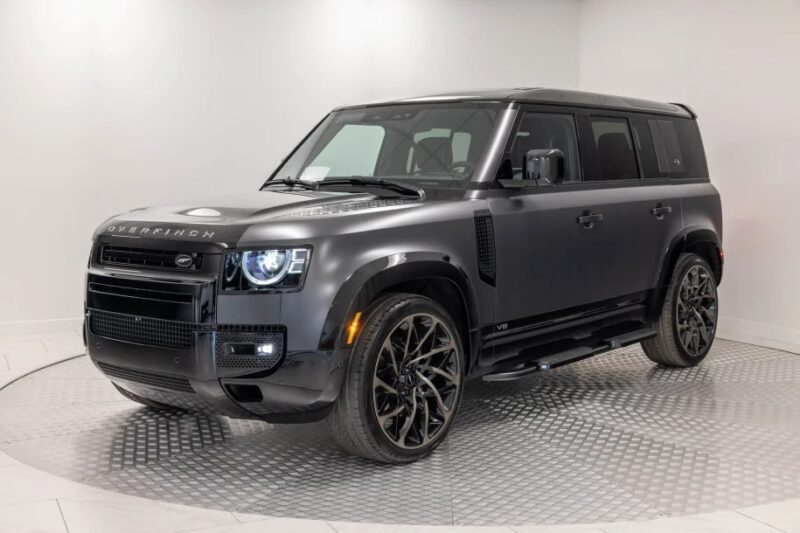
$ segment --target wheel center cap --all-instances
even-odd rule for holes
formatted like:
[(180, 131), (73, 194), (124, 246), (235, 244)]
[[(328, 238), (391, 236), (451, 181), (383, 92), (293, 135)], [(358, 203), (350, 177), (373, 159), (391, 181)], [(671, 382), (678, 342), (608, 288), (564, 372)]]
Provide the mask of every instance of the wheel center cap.
[(411, 389), (415, 386), (417, 381), (416, 376), (413, 370), (409, 368), (403, 368), (398, 379), (400, 387), (406, 390)]

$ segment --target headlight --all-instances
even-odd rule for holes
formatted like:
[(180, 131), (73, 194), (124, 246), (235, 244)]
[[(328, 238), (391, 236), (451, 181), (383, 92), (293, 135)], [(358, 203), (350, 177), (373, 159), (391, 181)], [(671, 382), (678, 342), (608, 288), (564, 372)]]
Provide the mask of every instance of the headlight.
[(310, 248), (287, 248), (281, 249), (257, 250), (238, 252), (227, 252), (225, 259), (223, 290), (255, 290), (278, 289), (299, 289), (302, 283), (310, 256)]

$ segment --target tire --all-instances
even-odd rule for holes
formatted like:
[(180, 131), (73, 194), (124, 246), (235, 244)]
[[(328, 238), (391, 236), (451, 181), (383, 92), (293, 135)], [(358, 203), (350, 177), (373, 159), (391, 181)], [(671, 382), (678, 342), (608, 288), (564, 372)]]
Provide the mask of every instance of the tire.
[(144, 398), (137, 395), (119, 386), (115, 383), (112, 383), (117, 390), (126, 398), (130, 400), (143, 405), (149, 408), (160, 410), (166, 410), (179, 411), (182, 409)]
[[(448, 314), (439, 304), (422, 296), (410, 294), (392, 294), (381, 298), (368, 309), (363, 327), (354, 346), (342, 389), (326, 420), (336, 441), (348, 452), (364, 458), (385, 463), (397, 464), (413, 462), (429, 454), (443, 441), (456, 416), (463, 392), (465, 360), (458, 329)], [(425, 358), (430, 351), (436, 352)]]
[(688, 367), (697, 365), (705, 358), (714, 341), (718, 316), (718, 307), (715, 275), (706, 260), (695, 254), (685, 253), (679, 257), (660, 315), (654, 324), (656, 336), (642, 342), (642, 347), (646, 355), (654, 362), (666, 367)]

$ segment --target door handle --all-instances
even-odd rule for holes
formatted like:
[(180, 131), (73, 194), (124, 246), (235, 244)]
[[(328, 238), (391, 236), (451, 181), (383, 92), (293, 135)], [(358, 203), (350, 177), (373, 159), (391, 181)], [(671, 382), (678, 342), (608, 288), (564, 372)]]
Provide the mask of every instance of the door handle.
[(587, 229), (591, 229), (596, 222), (601, 222), (603, 219), (603, 215), (599, 213), (594, 213), (594, 214), (587, 210), (580, 216), (576, 218), (577, 223), (581, 224)]
[(672, 208), (669, 206), (664, 206), (659, 203), (658, 205), (650, 210), (650, 214), (656, 216), (657, 220), (662, 220), (666, 214), (670, 214), (672, 212)]

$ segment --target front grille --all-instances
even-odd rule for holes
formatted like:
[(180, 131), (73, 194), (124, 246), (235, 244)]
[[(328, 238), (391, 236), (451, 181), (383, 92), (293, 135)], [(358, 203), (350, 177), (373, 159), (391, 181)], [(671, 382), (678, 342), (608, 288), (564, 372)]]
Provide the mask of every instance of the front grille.
[(186, 323), (202, 323), (208, 321), (215, 311), (215, 283), (210, 279), (186, 280), (169, 280), (146, 278), (132, 278), (121, 276), (110, 276), (94, 274), (90, 272), (88, 276), (87, 308), (134, 317), (139, 316)]
[(110, 376), (156, 387), (180, 392), (191, 393), (196, 393), (188, 380), (184, 377), (116, 366), (101, 362), (96, 363), (104, 373)]
[[(191, 304), (193, 297), (191, 293), (168, 290), (161, 290), (150, 288), (142, 288), (131, 286), (126, 286), (122, 284), (116, 279), (113, 283), (94, 281), (89, 281), (88, 290), (95, 293), (117, 296), (151, 300), (158, 302), (165, 302), (185, 304)], [(99, 277), (95, 279), (104, 279)]]
[(173, 349), (190, 349), (193, 344), (193, 334), (201, 325), (191, 323), (174, 321), (96, 310), (90, 310), (89, 315), (89, 324), (90, 330), (93, 334), (116, 340), (157, 347)]
[[(263, 326), (260, 331), (252, 332), (242, 332), (218, 331), (216, 337), (215, 353), (217, 367), (229, 369), (240, 369), (271, 370), (279, 364), (284, 355), (284, 333), (276, 327), (267, 327), (275, 331), (266, 331)], [(271, 343), (275, 346), (272, 355), (246, 355), (229, 353), (228, 346), (232, 344), (260, 344), (263, 343)]]
[[(133, 266), (157, 269), (188, 271), (197, 271), (202, 267), (203, 254), (195, 252), (187, 252), (146, 249), (123, 247), (105, 245), (101, 247), (98, 259), (100, 263), (105, 264), (125, 266)], [(187, 256), (185, 264), (178, 264), (177, 260), (178, 256)]]

